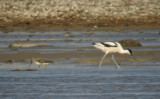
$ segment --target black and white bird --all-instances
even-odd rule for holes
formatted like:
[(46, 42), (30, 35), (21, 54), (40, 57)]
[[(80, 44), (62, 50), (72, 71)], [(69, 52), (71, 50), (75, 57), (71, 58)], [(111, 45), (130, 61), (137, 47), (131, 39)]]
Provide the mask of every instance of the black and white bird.
[(38, 65), (38, 70), (40, 67), (41, 66), (43, 65), (45, 68), (46, 71), (46, 65), (50, 64), (51, 63), (55, 63), (53, 61), (45, 59), (36, 58), (32, 58), (30, 64), (28, 68), (30, 68), (30, 67), (32, 63), (33, 62)]
[(132, 56), (132, 58), (134, 58), (135, 60), (135, 58), (132, 53), (132, 51), (133, 50), (129, 49), (124, 50), (121, 45), (120, 43), (116, 42), (104, 42), (100, 43), (93, 43), (93, 46), (98, 49), (104, 52), (105, 52), (105, 53), (100, 62), (99, 67), (100, 68), (104, 58), (105, 58), (107, 54), (112, 54), (112, 57), (113, 62), (116, 64), (117, 68), (121, 68), (120, 67), (116, 61), (115, 62), (114, 55), (113, 54), (116, 53), (123, 54), (127, 54)]

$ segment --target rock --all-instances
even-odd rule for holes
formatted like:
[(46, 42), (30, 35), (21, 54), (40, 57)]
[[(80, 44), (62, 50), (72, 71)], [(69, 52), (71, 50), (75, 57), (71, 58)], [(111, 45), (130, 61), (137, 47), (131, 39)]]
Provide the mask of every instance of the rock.
[(3, 61), (6, 63), (12, 63), (14, 61), (10, 59), (8, 60)]
[(128, 39), (124, 39), (126, 40), (121, 40), (120, 43), (123, 47), (138, 47), (142, 46), (139, 42), (138, 40)]

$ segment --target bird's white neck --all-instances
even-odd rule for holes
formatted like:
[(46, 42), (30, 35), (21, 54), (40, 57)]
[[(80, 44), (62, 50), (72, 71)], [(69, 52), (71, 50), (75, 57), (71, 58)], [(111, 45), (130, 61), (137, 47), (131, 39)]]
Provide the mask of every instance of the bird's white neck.
[(124, 54), (129, 54), (131, 53), (127, 50), (121, 50), (121, 53)]

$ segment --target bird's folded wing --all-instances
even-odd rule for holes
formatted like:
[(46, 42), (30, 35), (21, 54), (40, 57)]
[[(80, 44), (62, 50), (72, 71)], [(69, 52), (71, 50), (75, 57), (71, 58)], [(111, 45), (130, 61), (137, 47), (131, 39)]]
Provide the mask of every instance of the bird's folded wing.
[(52, 63), (54, 62), (50, 60), (46, 60), (44, 59), (42, 60), (36, 60), (40, 63)]
[(102, 44), (107, 47), (116, 47), (119, 46), (115, 43), (117, 42), (103, 42), (100, 44)]

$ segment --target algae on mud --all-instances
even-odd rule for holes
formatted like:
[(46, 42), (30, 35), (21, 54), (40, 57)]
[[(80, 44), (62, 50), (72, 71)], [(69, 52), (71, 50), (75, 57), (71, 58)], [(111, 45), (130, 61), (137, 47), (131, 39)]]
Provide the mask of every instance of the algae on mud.
[(36, 69), (13, 69), (15, 70), (10, 70), (13, 71), (39, 71)]

